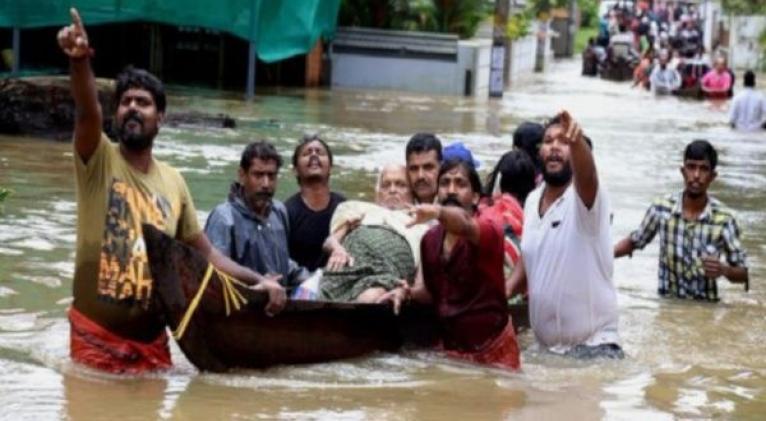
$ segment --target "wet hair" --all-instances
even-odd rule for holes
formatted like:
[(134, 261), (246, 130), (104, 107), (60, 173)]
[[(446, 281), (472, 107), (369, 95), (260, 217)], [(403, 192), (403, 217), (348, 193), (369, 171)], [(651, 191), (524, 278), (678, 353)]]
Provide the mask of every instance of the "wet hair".
[(743, 82), (745, 87), (755, 88), (755, 74), (753, 71), (749, 70), (744, 74), (744, 77)]
[(437, 180), (440, 180), (444, 174), (458, 167), (462, 167), (470, 182), (473, 192), (483, 196), (482, 184), (479, 176), (474, 167), (469, 163), (460, 159), (450, 159), (441, 163)]
[(333, 164), (333, 155), (331, 150), (328, 144), (316, 134), (306, 134), (298, 144), (295, 148), (292, 157), (292, 163), (293, 167), (297, 167), (297, 162), (300, 155), (303, 149), (306, 145), (315, 141), (319, 142), (323, 146), (327, 153), (329, 161), (330, 166), (334, 165)]
[(686, 146), (683, 157), (684, 161), (689, 160), (705, 160), (709, 162), (712, 171), (716, 169), (718, 158), (716, 150), (707, 140), (694, 140)]
[(437, 160), (441, 162), (442, 160), (442, 144), (439, 138), (435, 135), (431, 133), (417, 133), (411, 137), (406, 146), (405, 159), (406, 159), (413, 153), (424, 153), (430, 151), (436, 151), (437, 155)]
[(166, 107), (166, 96), (163, 84), (157, 77), (146, 70), (128, 66), (121, 72), (116, 77), (114, 100), (115, 105), (119, 104), (121, 98), (126, 91), (130, 89), (140, 89), (148, 91), (153, 98), (157, 111), (164, 114)]
[(538, 172), (542, 170), (542, 163), (539, 157), (539, 149), (543, 139), (545, 131), (545, 127), (541, 124), (530, 122), (524, 122), (517, 127), (513, 134), (513, 147), (525, 151), (531, 159)]
[(500, 184), (500, 191), (514, 196), (522, 205), (528, 195), (535, 187), (535, 179), (536, 171), (533, 162), (526, 152), (519, 150), (513, 150), (503, 155), (498, 162), (488, 177), (486, 186), (485, 195), (491, 197), (495, 185), (499, 176)]
[(249, 170), (253, 159), (259, 159), (262, 161), (275, 161), (278, 169), (282, 166), (283, 160), (272, 144), (264, 140), (259, 141), (248, 144), (242, 154), (240, 162), (240, 168), (245, 171)]

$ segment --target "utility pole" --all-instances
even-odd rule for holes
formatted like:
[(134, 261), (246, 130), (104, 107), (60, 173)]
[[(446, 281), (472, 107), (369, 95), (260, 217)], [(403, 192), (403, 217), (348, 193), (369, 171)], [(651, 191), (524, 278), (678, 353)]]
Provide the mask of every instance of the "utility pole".
[(21, 37), (20, 28), (14, 26), (12, 33), (12, 52), (13, 50), (12, 59), (12, 76), (19, 76), (20, 66), (20, 39)]
[(504, 88), (510, 86), (510, 63), (511, 43), (507, 35), (507, 27), (509, 19), (510, 9), (510, 4), (512, 0), (495, 0), (495, 7), (493, 33), (493, 50), (498, 46), (502, 46), (504, 51), (502, 75)]
[(574, 54), (574, 43), (576, 32), (576, 21), (575, 17), (577, 10), (577, 0), (569, 0), (569, 6), (567, 22), (567, 42), (565, 50), (566, 57), (572, 57)]
[(259, 22), (259, 7), (260, 3), (256, 0), (252, 0), (250, 14), (250, 35), (248, 53), (248, 62), (247, 73), (246, 92), (245, 96), (247, 100), (253, 100), (255, 93), (256, 69), (257, 62), (256, 59), (257, 55), (256, 44), (257, 33)]

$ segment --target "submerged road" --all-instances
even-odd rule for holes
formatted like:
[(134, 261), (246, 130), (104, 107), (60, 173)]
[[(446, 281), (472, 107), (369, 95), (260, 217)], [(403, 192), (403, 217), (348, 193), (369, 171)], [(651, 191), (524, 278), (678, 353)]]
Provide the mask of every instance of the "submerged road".
[[(16, 191), (0, 208), (0, 418), (144, 419), (297, 418), (328, 419), (584, 419), (761, 418), (766, 411), (766, 358), (762, 357), (766, 335), (766, 290), (762, 283), (766, 269), (766, 136), (733, 133), (725, 124), (727, 104), (654, 97), (623, 84), (579, 77), (579, 62), (566, 60), (512, 88), (501, 101), (490, 101), (365, 91), (283, 90), (265, 93), (250, 104), (209, 92), (175, 91), (168, 108), (234, 115), (240, 122), (237, 130), (164, 129), (156, 142), (156, 155), (178, 167), (187, 179), (202, 220), (217, 202), (224, 200), (245, 143), (262, 138), (273, 140), (286, 158), (304, 132), (319, 132), (329, 140), (337, 156), (333, 186), (351, 198), (371, 198), (375, 169), (384, 163), (403, 161), (406, 138), (418, 131), (436, 131), (445, 142), (461, 140), (473, 149), (486, 171), (511, 146), (511, 131), (523, 120), (541, 121), (563, 108), (569, 109), (592, 139), (601, 179), (609, 192), (614, 215), (613, 235), (616, 240), (637, 227), (649, 202), (656, 196), (683, 188), (679, 169), (683, 147), (693, 139), (707, 138), (719, 149), (720, 165), (712, 193), (737, 212), (751, 269), (751, 292), (720, 280), (721, 303), (709, 304), (660, 299), (656, 294), (657, 243), (631, 258), (615, 262), (615, 281), (619, 293), (620, 330), (627, 359), (615, 362), (577, 362), (539, 351), (530, 332), (522, 334), (523, 372), (512, 374), (457, 364), (427, 352), (376, 355), (351, 361), (223, 375), (199, 374), (174, 347), (175, 368), (168, 373), (138, 379), (107, 376), (72, 365), (68, 358), (68, 324), (65, 313), (70, 302), (75, 236), (74, 188), (70, 145), (34, 139), (0, 137), (0, 185)], [(289, 168), (282, 169), (278, 197), (285, 198), (296, 189)]]

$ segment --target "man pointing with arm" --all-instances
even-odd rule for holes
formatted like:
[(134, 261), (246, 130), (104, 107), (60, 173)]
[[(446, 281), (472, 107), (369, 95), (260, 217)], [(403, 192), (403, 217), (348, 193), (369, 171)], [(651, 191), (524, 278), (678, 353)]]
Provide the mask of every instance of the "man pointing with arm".
[(115, 93), (116, 112), (114, 119), (119, 144), (112, 144), (102, 131), (102, 114), (90, 61), (93, 52), (78, 12), (71, 9), (72, 24), (61, 29), (58, 34), (59, 47), (70, 58), (71, 88), (76, 108), (74, 138), (76, 192), (78, 208), (77, 247), (73, 288), (74, 299), (69, 315), (71, 327), (70, 350), (73, 360), (103, 370), (115, 373), (136, 373), (165, 368), (171, 365), (163, 319), (150, 304), (153, 285), (140, 225), (149, 223), (198, 250), (214, 265), (225, 272), (268, 292), (270, 301), (265, 311), (276, 313), (284, 306), (285, 295), (276, 278), (262, 276), (238, 265), (215, 250), (199, 227), (193, 202), (185, 182), (177, 170), (153, 158), (152, 145), (164, 117), (166, 102), (163, 84), (153, 75), (143, 70), (128, 68), (117, 77)]
[(528, 284), (530, 303), (530, 323), (539, 343), (551, 351), (579, 358), (623, 358), (623, 352), (619, 344), (616, 293), (612, 280), (613, 259), (610, 235), (609, 208), (605, 192), (599, 181), (591, 149), (579, 126), (565, 110), (547, 125), (540, 151), (543, 168), (544, 183), (529, 195), (525, 203), (523, 236), (521, 241), (522, 257), (507, 284), (507, 293), (518, 291), (524, 283)]

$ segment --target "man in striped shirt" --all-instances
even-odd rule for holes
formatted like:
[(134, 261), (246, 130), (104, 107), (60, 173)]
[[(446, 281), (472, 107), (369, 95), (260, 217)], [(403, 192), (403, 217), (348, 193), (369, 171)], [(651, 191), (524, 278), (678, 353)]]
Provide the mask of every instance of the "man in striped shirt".
[[(658, 291), (660, 295), (711, 301), (718, 301), (717, 280), (721, 275), (735, 283), (748, 283), (748, 272), (745, 252), (740, 241), (740, 230), (732, 212), (726, 208), (717, 200), (706, 193), (716, 175), (717, 153), (711, 144), (704, 140), (695, 140), (686, 147), (681, 171), (685, 185), (684, 191), (655, 200), (648, 210), (639, 228), (615, 245), (615, 257), (631, 255), (634, 249), (642, 249), (660, 232), (659, 284)], [(720, 261), (721, 253), (726, 255), (726, 263)]]

